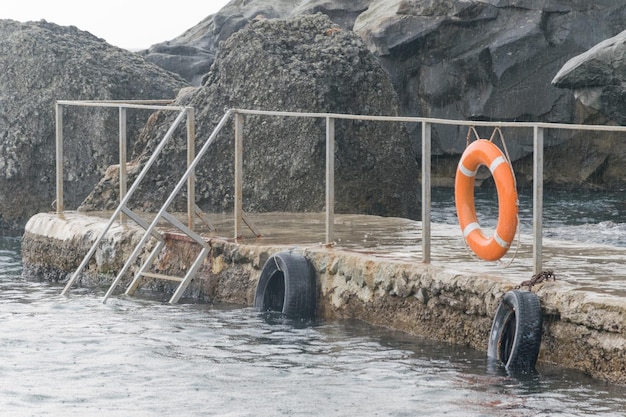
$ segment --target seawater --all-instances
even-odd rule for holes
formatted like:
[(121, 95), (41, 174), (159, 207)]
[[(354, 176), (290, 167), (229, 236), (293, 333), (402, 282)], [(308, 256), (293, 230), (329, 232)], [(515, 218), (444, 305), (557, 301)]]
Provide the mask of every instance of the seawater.
[[(585, 243), (626, 247), (626, 204), (625, 191), (551, 190), (544, 190), (543, 213), (543, 237)], [(437, 188), (432, 190), (432, 221), (436, 223), (457, 224), (456, 207), (454, 203), (454, 190), (449, 188)], [(477, 215), (481, 226), (495, 228), (498, 218), (497, 191), (493, 188), (486, 187), (475, 189), (475, 202)], [(519, 217), (521, 232), (532, 235), (533, 219), (533, 205), (532, 188), (523, 188), (518, 191), (519, 203)]]
[(583, 374), (555, 367), (540, 366), (535, 374), (515, 378), (488, 361), (485, 352), (431, 341), (353, 321), (292, 322), (239, 306), (185, 303), (172, 306), (157, 298), (117, 297), (102, 305), (100, 292), (75, 289), (70, 297), (59, 296), (62, 287), (45, 282), (23, 280), (18, 239), (0, 239), (0, 414), (8, 416), (496, 416), (626, 416), (625, 388), (590, 379)]

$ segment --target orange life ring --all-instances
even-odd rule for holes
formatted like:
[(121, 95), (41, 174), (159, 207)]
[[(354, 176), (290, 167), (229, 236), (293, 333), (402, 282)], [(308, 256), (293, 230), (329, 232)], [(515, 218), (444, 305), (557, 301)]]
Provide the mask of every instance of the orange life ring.
[[(500, 259), (508, 250), (517, 230), (518, 214), (518, 199), (513, 171), (511, 167), (501, 150), (489, 140), (480, 139), (470, 144), (463, 153), (457, 169), (455, 181), (455, 197), (457, 213), (464, 238), (468, 245), (478, 257), (488, 261), (494, 261)], [(497, 226), (493, 236), (489, 237), (485, 236), (477, 220), (474, 198), (474, 186), (476, 172), (481, 165), (488, 166), (494, 178), (498, 196), (498, 204), (499, 212)]]

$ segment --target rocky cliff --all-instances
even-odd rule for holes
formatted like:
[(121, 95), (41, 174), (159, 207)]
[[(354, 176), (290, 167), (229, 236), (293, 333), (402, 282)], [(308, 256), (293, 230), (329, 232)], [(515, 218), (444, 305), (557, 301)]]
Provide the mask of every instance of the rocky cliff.
[[(322, 13), (285, 19), (258, 19), (222, 42), (210, 72), (206, 75), (202, 86), (182, 91), (176, 103), (196, 107), (196, 134), (199, 141), (206, 140), (227, 108), (349, 113), (375, 115), (393, 115), (399, 112), (398, 99), (387, 73), (354, 32), (343, 30)], [(276, 211), (320, 211), (324, 208), (325, 135), (325, 119), (269, 117), (246, 117), (244, 125), (244, 208), (255, 212)], [(340, 120), (336, 122), (335, 190), (337, 211), (417, 218), (419, 211), (417, 163), (406, 129), (398, 124)], [(197, 169), (197, 202), (204, 210), (212, 212), (233, 209), (233, 129), (231, 125), (217, 140)], [(157, 162), (152, 173), (134, 200), (134, 205), (147, 210), (158, 210), (185, 167), (184, 138), (182, 134)], [(105, 177), (82, 207), (88, 209), (115, 206), (116, 178)], [(153, 138), (160, 138), (170, 125), (172, 117), (161, 113), (146, 129), (146, 150), (154, 147)], [(147, 159), (148, 151), (138, 155), (139, 166)]]
[[(404, 115), (441, 117), (456, 119), (575, 122), (578, 114), (573, 92), (554, 85), (550, 82), (568, 60), (622, 31), (626, 24), (625, 4), (611, 0), (588, 1), (536, 0), (359, 0), (355, 1), (283, 0), (233, 0), (217, 14), (210, 16), (178, 38), (154, 46), (142, 53), (147, 59), (183, 75), (192, 83), (199, 84), (203, 75), (212, 62), (221, 42), (248, 25), (256, 18), (281, 18), (322, 12), (345, 30), (354, 30), (364, 41), (371, 52), (377, 56), (388, 73), (400, 98), (400, 113)], [(436, 126), (433, 133), (433, 151), (437, 157), (433, 164), (434, 174), (442, 179), (441, 183), (450, 183), (459, 154), (464, 149), (466, 129)], [(532, 139), (526, 131), (507, 132), (512, 158), (519, 159), (528, 154)], [(571, 137), (557, 131), (548, 131), (545, 138), (548, 146), (563, 143)], [(557, 170), (546, 172), (548, 181), (559, 175), (558, 161), (550, 161)], [(623, 103), (617, 102), (612, 113), (624, 114)], [(419, 132), (412, 132), (415, 149), (419, 151)], [(581, 181), (578, 177), (571, 183), (578, 185)], [(575, 155), (585, 161), (587, 155)], [(520, 182), (529, 177), (521, 176)]]
[(556, 87), (572, 89), (580, 103), (586, 108), (589, 115), (600, 113), (610, 120), (622, 125), (626, 124), (626, 112), (624, 111), (626, 91), (626, 30), (613, 37), (602, 41), (587, 51), (568, 60), (555, 76), (552, 82)]
[[(224, 106), (426, 116), (467, 119), (604, 123), (624, 124), (624, 88), (623, 31), (626, 21), (626, 5), (616, 1), (508, 0), (334, 0), (233, 0), (216, 15), (210, 16), (178, 38), (156, 45), (140, 54), (150, 61), (179, 74), (198, 88), (180, 95), (178, 103), (198, 105), (199, 136), (207, 136)], [(25, 220), (36, 211), (49, 210), (54, 198), (54, 99), (140, 99), (173, 97), (187, 82), (131, 53), (113, 47), (85, 32), (42, 22), (20, 23), (0, 20), (0, 166), (0, 233), (20, 233)], [(379, 197), (391, 203), (379, 205), (377, 194), (350, 195), (348, 184), (360, 186), (358, 180), (341, 184), (339, 207), (345, 210), (348, 199), (365, 212), (415, 216), (415, 156), (420, 152), (420, 132), (408, 125), (409, 149), (404, 142), (407, 130), (353, 123), (338, 126), (340, 152), (337, 168), (345, 178), (369, 175), (392, 191)], [(621, 187), (626, 183), (626, 149), (623, 138), (612, 135), (578, 134), (550, 131), (546, 133), (546, 183), (560, 186)], [(66, 204), (71, 208), (77, 206), (116, 158), (117, 113), (110, 111), (69, 111), (65, 116), (66, 156)], [(329, 39), (346, 39), (355, 32), (361, 45), (347, 54), (329, 43), (321, 55), (288, 61), (295, 44), (286, 41), (279, 55), (280, 38), (257, 43), (268, 48), (267, 54), (249, 52), (248, 60), (240, 59), (229, 38), (259, 22), (313, 15), (318, 12), (328, 15)], [(433, 134), (433, 172), (435, 183), (451, 185), (459, 153), (465, 146), (466, 130), (436, 125)], [(252, 209), (318, 209), (320, 197), (287, 204), (280, 191), (301, 183), (281, 178), (266, 178), (264, 185), (245, 192)], [(206, 208), (228, 208), (231, 170), (213, 172), (206, 168), (199, 195)], [(523, 131), (507, 131), (508, 147), (515, 162), (519, 185), (531, 181), (530, 134)], [(144, 136), (133, 144), (148, 115), (129, 114), (130, 144), (139, 160), (150, 135), (162, 131), (165, 115), (156, 115), (146, 127)], [(277, 141), (262, 142), (280, 131), (254, 120), (246, 124), (246, 136), (260, 138), (248, 151), (266, 160), (265, 149), (284, 149), (285, 144)], [(322, 135), (320, 124), (296, 128), (286, 124), (297, 147), (307, 135)], [(304, 166), (319, 176), (319, 161), (301, 159), (302, 168), (282, 162), (290, 177), (304, 177)], [(382, 173), (389, 167), (381, 162), (401, 154), (400, 163), (411, 161), (404, 170), (393, 168), (399, 179), (396, 184)], [(307, 142), (310, 154), (320, 158), (321, 145)], [(317, 187), (298, 187), (313, 196), (321, 193)], [(359, 90), (373, 105), (360, 101), (351, 89)], [(366, 134), (376, 139), (354, 141)], [(211, 67), (221, 53), (224, 61)], [(382, 144), (380, 151), (372, 151), (375, 143)], [(92, 197), (84, 206), (96, 206)], [(243, 70), (249, 78), (236, 77)], [(259, 77), (262, 71), (272, 77)], [(160, 195), (166, 191), (154, 186)]]
[[(111, 46), (104, 41), (74, 27), (64, 27), (43, 21), (24, 23), (0, 19), (0, 234), (18, 234), (29, 217), (38, 212), (50, 210), (55, 197), (55, 123), (54, 108), (55, 100), (76, 100), (153, 99), (174, 98), (178, 90), (188, 84), (179, 77), (160, 68), (127, 51)], [(78, 206), (101, 176), (105, 168), (116, 160), (118, 153), (117, 136), (118, 116), (115, 110), (74, 109), (65, 110), (65, 201), (69, 208)], [(133, 132), (137, 132), (145, 121), (145, 114), (135, 111), (128, 114), (129, 138), (132, 145)]]
[[(613, 37), (600, 42), (587, 51), (568, 60), (551, 81), (554, 86), (573, 91), (576, 98), (576, 122), (590, 124), (626, 124), (626, 42), (626, 30)], [(622, 133), (579, 132), (566, 142), (548, 149), (548, 180), (556, 184), (603, 188), (614, 188), (623, 189), (626, 182), (626, 135)], [(569, 161), (565, 165), (558, 161)]]

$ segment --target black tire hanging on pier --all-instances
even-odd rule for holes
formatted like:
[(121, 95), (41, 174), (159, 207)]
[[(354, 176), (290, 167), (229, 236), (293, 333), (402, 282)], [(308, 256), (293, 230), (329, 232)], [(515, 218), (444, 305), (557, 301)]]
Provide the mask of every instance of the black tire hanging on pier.
[(302, 255), (291, 252), (280, 252), (269, 257), (261, 272), (255, 295), (254, 307), (262, 311), (278, 311), (290, 318), (310, 319), (314, 317), (316, 303), (314, 274), (308, 260)]
[(503, 363), (508, 371), (515, 372), (530, 372), (534, 371), (541, 343), (542, 329), (542, 316), (539, 297), (535, 294), (529, 291), (512, 290), (506, 293), (496, 311), (489, 338), (488, 351), (488, 357)]

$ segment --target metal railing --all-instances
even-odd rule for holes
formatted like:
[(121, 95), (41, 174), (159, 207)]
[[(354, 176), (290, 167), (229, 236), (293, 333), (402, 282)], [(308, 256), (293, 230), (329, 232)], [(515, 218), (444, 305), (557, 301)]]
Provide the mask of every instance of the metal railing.
[[(182, 119), (186, 115), (187, 149), (187, 162), (188, 166), (195, 158), (195, 132), (194, 107), (188, 107), (168, 105), (173, 100), (132, 100), (128, 101), (120, 100), (82, 101), (58, 100), (55, 105), (56, 129), (56, 213), (62, 217), (65, 209), (64, 198), (64, 152), (63, 145), (64, 141), (63, 128), (63, 107), (117, 108), (119, 112), (119, 128), (118, 132), (119, 152), (119, 198), (120, 202), (124, 200), (128, 193), (127, 186), (127, 109), (157, 110), (172, 111), (180, 113), (173, 126), (166, 135), (169, 138)], [(192, 229), (195, 210), (195, 175), (190, 175), (188, 179), (187, 209), (188, 227)], [(124, 224), (124, 216), (120, 213), (120, 222)], [(138, 184), (145, 175), (144, 172), (136, 182)]]
[[(234, 116), (235, 155), (234, 214), (234, 239), (242, 238), (242, 229), (245, 222), (258, 237), (258, 232), (243, 212), (243, 139), (244, 115), (276, 117), (299, 117), (324, 119), (326, 124), (325, 215), (325, 234), (326, 244), (334, 241), (334, 160), (335, 120), (352, 120), (415, 123), (421, 124), (422, 138), (422, 201), (421, 205), (422, 223), (422, 259), (425, 264), (431, 262), (431, 138), (433, 125), (448, 125), (474, 127), (513, 128), (521, 128), (532, 129), (533, 139), (533, 274), (542, 272), (543, 196), (544, 146), (544, 130), (551, 129), (614, 132), (626, 132), (626, 126), (579, 125), (559, 123), (466, 121), (420, 117), (349, 115), (351, 114), (265, 111), (242, 109), (231, 109), (226, 111), (220, 122), (195, 158), (189, 153), (188, 168), (165, 205), (170, 203), (175, 193), (182, 188), (184, 181), (188, 181), (188, 207), (195, 207), (194, 180), (194, 169), (229, 118)], [(97, 102), (66, 102), (60, 101), (57, 105), (57, 212), (63, 213), (62, 184), (62, 163), (59, 169), (59, 163), (62, 159), (62, 150), (59, 154), (59, 137), (62, 149), (62, 133), (58, 132), (62, 121), (60, 114), (60, 105), (100, 105), (104, 103), (107, 107), (120, 106), (120, 103)], [(185, 111), (193, 111), (189, 108), (170, 106), (151, 106), (123, 104), (130, 108), (148, 108)], [(131, 188), (133, 191), (143, 177), (144, 169)], [(188, 213), (191, 228), (193, 209), (189, 208)], [(120, 127), (120, 144), (124, 135)], [(194, 130), (188, 126), (188, 134)], [(120, 126), (123, 122), (120, 114)], [(124, 200), (120, 206), (126, 205)]]
[(320, 113), (265, 111), (238, 109), (233, 109), (237, 121), (236, 136), (235, 168), (235, 239), (241, 236), (242, 179), (241, 168), (242, 164), (243, 122), (242, 115), (321, 118), (326, 120), (326, 204), (325, 211), (326, 243), (333, 242), (334, 193), (334, 120), (353, 120), (416, 123), (421, 124), (422, 132), (422, 242), (422, 259), (424, 263), (431, 263), (431, 147), (432, 125), (447, 125), (477, 127), (510, 128), (523, 128), (532, 129), (533, 135), (533, 274), (542, 272), (543, 198), (544, 145), (544, 130), (551, 129), (616, 132), (626, 132), (626, 126), (612, 126), (533, 122), (508, 122), (466, 121), (420, 117), (370, 116), (329, 113)]
[[(104, 302), (151, 236), (159, 241), (157, 249), (161, 249), (163, 245), (163, 237), (156, 230), (157, 223), (162, 217), (204, 247), (185, 278), (174, 277), (181, 283), (170, 302), (177, 302), (191, 279), (193, 274), (208, 252), (208, 246), (202, 237), (193, 231), (193, 215), (195, 211), (195, 179), (194, 170), (198, 160), (193, 154), (195, 150), (194, 116), (195, 112), (192, 107), (166, 106), (151, 104), (126, 102), (96, 101), (79, 102), (73, 101), (59, 101), (56, 105), (56, 115), (57, 197), (57, 215), (63, 217), (64, 208), (63, 197), (63, 106), (110, 107), (118, 107), (120, 115), (119, 119), (120, 175), (120, 202), (104, 228), (96, 239), (76, 270), (71, 276), (61, 294), (66, 294), (94, 254), (106, 234), (116, 220), (123, 224), (125, 214), (145, 230), (145, 234), (116, 278), (110, 290), (105, 297)], [(185, 184), (181, 179), (171, 197), (164, 203), (155, 219), (150, 224), (134, 213), (128, 206), (128, 202), (149, 170), (173, 135), (176, 129), (185, 117), (187, 118), (188, 166), (185, 177), (188, 188), (188, 228), (166, 211), (174, 197)], [(126, 108), (132, 108), (156, 110), (179, 111), (178, 115), (161, 140), (135, 180), (130, 189), (126, 191)], [(157, 253), (155, 249), (150, 256), (147, 265), (152, 262)]]

